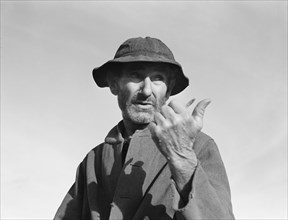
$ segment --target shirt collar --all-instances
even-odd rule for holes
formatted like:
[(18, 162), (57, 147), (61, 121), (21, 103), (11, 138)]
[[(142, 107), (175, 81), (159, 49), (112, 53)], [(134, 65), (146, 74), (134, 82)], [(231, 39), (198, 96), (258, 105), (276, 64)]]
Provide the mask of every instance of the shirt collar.
[(112, 128), (108, 134), (105, 139), (105, 142), (112, 145), (117, 144), (123, 143), (124, 139), (122, 134), (124, 134), (125, 129), (123, 121), (120, 121), (117, 125)]
[[(121, 120), (117, 125), (112, 128), (108, 134), (105, 139), (105, 142), (112, 145), (123, 143), (125, 140), (123, 136), (125, 129), (123, 120)], [(151, 135), (149, 130), (148, 128), (144, 128), (146, 129), (136, 131), (135, 134), (137, 133), (142, 137), (149, 136)]]

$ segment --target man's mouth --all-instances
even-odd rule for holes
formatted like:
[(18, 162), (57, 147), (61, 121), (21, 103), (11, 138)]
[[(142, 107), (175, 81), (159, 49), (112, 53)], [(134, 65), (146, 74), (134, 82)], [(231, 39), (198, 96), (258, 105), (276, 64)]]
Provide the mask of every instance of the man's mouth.
[(135, 105), (140, 108), (146, 109), (151, 108), (153, 107), (153, 103), (152, 102), (144, 101), (139, 101), (135, 102)]

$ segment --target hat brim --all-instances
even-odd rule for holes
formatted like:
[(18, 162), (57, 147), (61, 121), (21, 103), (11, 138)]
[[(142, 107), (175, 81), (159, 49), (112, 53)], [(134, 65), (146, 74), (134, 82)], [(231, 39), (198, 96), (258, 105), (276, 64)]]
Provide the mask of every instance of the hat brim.
[(175, 71), (176, 71), (175, 76), (175, 84), (171, 92), (171, 95), (175, 95), (179, 93), (185, 89), (189, 84), (189, 80), (184, 74), (181, 66), (177, 61), (173, 62), (170, 60), (162, 56), (154, 57), (141, 55), (136, 57), (132, 56), (128, 56), (116, 58), (105, 63), (101, 66), (93, 69), (92, 73), (95, 81), (98, 86), (103, 88), (104, 87), (108, 87), (108, 84), (106, 80), (107, 70), (113, 65), (121, 63), (143, 62), (161, 63), (165, 63), (173, 66)]

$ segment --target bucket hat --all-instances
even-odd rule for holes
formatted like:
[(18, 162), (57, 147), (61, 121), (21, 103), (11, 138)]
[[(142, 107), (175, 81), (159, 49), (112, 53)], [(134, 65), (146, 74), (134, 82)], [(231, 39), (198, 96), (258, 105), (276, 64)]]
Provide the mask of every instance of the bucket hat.
[(101, 66), (93, 69), (93, 77), (96, 83), (100, 87), (108, 87), (108, 84), (106, 80), (107, 70), (112, 67), (120, 63), (143, 62), (165, 63), (171, 66), (174, 73), (175, 80), (175, 85), (171, 92), (171, 96), (177, 94), (184, 90), (189, 84), (189, 80), (184, 74), (181, 66), (175, 59), (172, 52), (161, 40), (155, 38), (147, 37), (143, 38), (139, 37), (137, 38), (132, 38), (125, 41), (118, 49), (113, 59), (108, 61)]

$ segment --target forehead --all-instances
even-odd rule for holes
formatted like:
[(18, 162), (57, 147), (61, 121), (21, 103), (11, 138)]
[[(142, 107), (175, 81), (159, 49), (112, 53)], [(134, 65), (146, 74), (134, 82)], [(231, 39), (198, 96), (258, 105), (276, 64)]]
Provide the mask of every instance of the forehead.
[(164, 63), (158, 63), (140, 62), (135, 62), (133, 63), (125, 63), (122, 70), (125, 71), (136, 71), (147, 70), (147, 69), (156, 71), (161, 72), (163, 72), (168, 73), (168, 72), (170, 69), (169, 65)]

